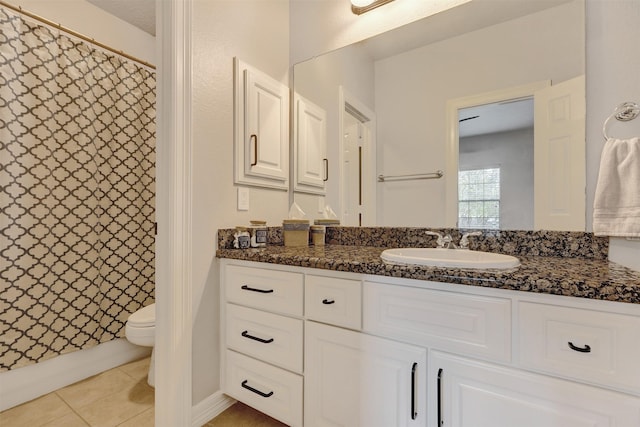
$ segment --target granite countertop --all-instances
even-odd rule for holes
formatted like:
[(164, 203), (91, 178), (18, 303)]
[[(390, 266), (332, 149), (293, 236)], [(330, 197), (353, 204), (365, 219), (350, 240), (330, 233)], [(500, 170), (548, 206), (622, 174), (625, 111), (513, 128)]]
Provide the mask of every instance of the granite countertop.
[(380, 258), (380, 254), (386, 247), (343, 245), (331, 245), (324, 246), (294, 247), (274, 246), (244, 250), (223, 248), (217, 251), (217, 257), (295, 266), (404, 278), (542, 293), (640, 304), (640, 273), (604, 259), (591, 258), (517, 255), (521, 262), (521, 266), (513, 269), (503, 270), (490, 269), (484, 270), (385, 264)]

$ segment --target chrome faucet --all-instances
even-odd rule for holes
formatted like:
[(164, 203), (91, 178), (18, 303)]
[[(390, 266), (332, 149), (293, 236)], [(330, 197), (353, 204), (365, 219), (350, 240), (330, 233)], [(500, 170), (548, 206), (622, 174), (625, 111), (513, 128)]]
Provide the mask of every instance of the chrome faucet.
[(464, 233), (459, 243), (459, 248), (462, 249), (469, 249), (469, 242), (468, 237), (473, 236), (481, 236), (483, 232), (477, 231), (474, 232)]
[(459, 246), (454, 243), (452, 238), (450, 234), (444, 235), (440, 233), (432, 231), (426, 231), (425, 234), (434, 236), (438, 237), (436, 242), (437, 248), (456, 249), (469, 249), (469, 237), (474, 236), (481, 236), (482, 232), (478, 231), (466, 233), (465, 232), (460, 240)]
[(437, 237), (436, 245), (437, 243), (437, 248), (458, 249), (454, 242), (453, 244), (453, 239), (450, 234), (444, 235), (440, 233), (431, 231), (426, 231), (425, 234), (435, 236)]

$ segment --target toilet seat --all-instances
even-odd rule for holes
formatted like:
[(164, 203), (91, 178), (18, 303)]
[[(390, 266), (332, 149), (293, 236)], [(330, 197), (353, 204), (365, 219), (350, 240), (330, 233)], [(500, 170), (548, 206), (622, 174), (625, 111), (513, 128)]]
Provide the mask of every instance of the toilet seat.
[(125, 326), (125, 336), (130, 342), (137, 345), (153, 347), (155, 343), (155, 303), (154, 303), (142, 308), (129, 316), (128, 320)]
[(134, 313), (130, 315), (127, 322), (130, 326), (138, 328), (153, 327), (155, 326), (155, 302), (149, 305), (140, 309)]

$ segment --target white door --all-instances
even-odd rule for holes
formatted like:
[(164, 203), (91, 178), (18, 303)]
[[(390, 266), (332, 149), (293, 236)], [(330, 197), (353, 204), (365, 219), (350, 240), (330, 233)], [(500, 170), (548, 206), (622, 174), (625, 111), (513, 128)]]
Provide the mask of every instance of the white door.
[(429, 374), (429, 425), (433, 427), (593, 427), (640, 426), (640, 398), (567, 381), (431, 351)]
[(360, 121), (347, 111), (343, 112), (343, 126), (344, 130), (343, 139), (343, 166), (342, 177), (343, 181), (342, 186), (342, 225), (349, 226), (360, 226), (362, 218), (362, 171), (361, 167), (362, 163), (362, 135), (363, 127)]
[(343, 329), (307, 321), (305, 325), (305, 357), (304, 414), (306, 427), (333, 426), (356, 427), (381, 427), (426, 426), (426, 350), (420, 348)]
[(326, 111), (296, 93), (294, 99), (295, 111), (294, 134), (294, 147), (296, 151), (296, 161), (294, 165), (296, 169), (295, 190), (319, 194), (325, 194), (325, 183), (328, 178), (329, 168), (327, 156), (326, 125)]
[(535, 93), (534, 189), (534, 229), (576, 231), (585, 231), (585, 188), (586, 184), (585, 125), (585, 77), (582, 75), (573, 79), (550, 86)]

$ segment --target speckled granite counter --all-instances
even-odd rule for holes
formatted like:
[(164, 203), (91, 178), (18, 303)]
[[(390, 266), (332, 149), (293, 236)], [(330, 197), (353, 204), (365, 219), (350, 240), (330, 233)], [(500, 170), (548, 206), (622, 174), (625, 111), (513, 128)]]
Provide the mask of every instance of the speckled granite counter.
[[(322, 247), (288, 247), (273, 245), (266, 248), (245, 250), (229, 249), (229, 234), (233, 230), (220, 230), (217, 257), (286, 265), (404, 278), (461, 284), (613, 301), (640, 304), (640, 273), (606, 260), (608, 239), (596, 238), (588, 233), (517, 232), (516, 237), (502, 231), (497, 239), (494, 235), (486, 235), (471, 249), (486, 250), (497, 246), (503, 249), (489, 251), (507, 253), (517, 256), (521, 261), (521, 267), (507, 270), (480, 270), (384, 264), (380, 257), (381, 252), (388, 247), (414, 246), (435, 247), (430, 238), (420, 237), (419, 241), (404, 242), (396, 239), (391, 243), (383, 237), (377, 238), (385, 247), (354, 245), (350, 237), (345, 240), (348, 244), (333, 244)], [(347, 227), (337, 227), (333, 234), (328, 234), (332, 241), (342, 242), (338, 234), (358, 233), (361, 242), (371, 243), (368, 239), (362, 239), (362, 234), (377, 235), (379, 228), (351, 230)], [(402, 236), (407, 236), (406, 229), (402, 229)], [(277, 239), (277, 230), (271, 230)], [(423, 237), (423, 231), (416, 234)], [(555, 256), (538, 256), (551, 254)], [(388, 237), (389, 233), (381, 233)]]

